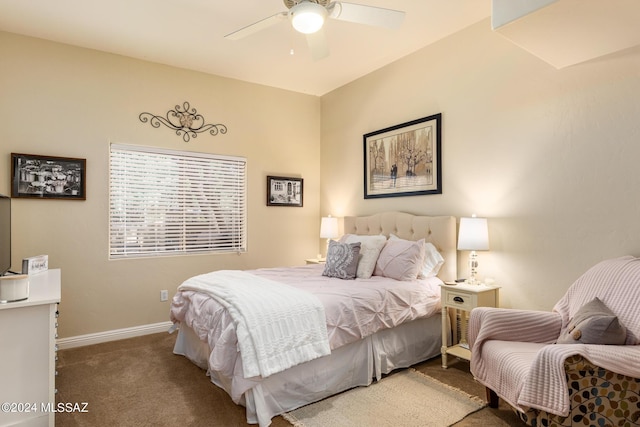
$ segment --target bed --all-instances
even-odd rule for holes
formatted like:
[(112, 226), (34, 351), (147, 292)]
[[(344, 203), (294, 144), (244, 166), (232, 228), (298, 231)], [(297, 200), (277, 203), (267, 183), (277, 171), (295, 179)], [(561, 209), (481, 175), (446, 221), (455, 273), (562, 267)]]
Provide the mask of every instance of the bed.
[[(439, 284), (456, 278), (456, 218), (449, 216), (428, 217), (399, 212), (387, 212), (368, 216), (344, 218), (344, 235), (331, 251), (332, 257), (340, 248), (354, 251), (358, 257), (357, 276), (352, 280), (324, 276), (334, 260), (328, 258), (327, 264), (251, 270), (247, 272), (215, 272), (188, 279), (178, 290), (171, 303), (171, 319), (179, 329), (173, 353), (184, 356), (205, 370), (213, 383), (225, 390), (236, 404), (246, 406), (247, 423), (268, 426), (273, 417), (348, 389), (369, 384), (395, 369), (407, 367), (440, 354), (442, 330), (441, 310)], [(245, 335), (270, 322), (245, 307), (237, 307), (227, 302), (242, 298), (234, 295), (222, 300), (218, 290), (211, 293), (209, 283), (211, 279), (219, 283), (224, 292), (236, 292), (233, 280), (263, 289), (264, 293), (277, 294), (285, 287), (310, 296), (309, 306), (289, 310), (286, 321), (304, 329), (300, 334), (289, 338), (302, 344), (290, 360), (289, 350), (296, 345), (272, 337), (270, 328), (263, 333), (270, 339), (246, 339)], [(419, 278), (399, 280), (387, 277), (403, 273), (398, 254), (407, 248), (426, 247), (432, 244), (441, 258), (436, 270), (438, 276), (418, 274)], [(378, 242), (381, 234), (385, 243), (375, 255), (373, 275), (360, 274), (366, 258), (371, 261), (372, 241)], [(287, 354), (263, 359), (259, 355), (271, 350), (273, 342)], [(316, 318), (323, 323), (322, 329), (306, 324)], [(314, 353), (307, 362), (295, 358), (303, 353)], [(238, 321), (239, 313), (249, 313), (244, 321)], [(295, 319), (297, 311), (305, 314)], [(257, 292), (253, 288), (244, 295)], [(282, 323), (284, 315), (276, 315)], [(288, 298), (277, 296), (278, 301)], [(326, 339), (317, 335), (326, 334)]]

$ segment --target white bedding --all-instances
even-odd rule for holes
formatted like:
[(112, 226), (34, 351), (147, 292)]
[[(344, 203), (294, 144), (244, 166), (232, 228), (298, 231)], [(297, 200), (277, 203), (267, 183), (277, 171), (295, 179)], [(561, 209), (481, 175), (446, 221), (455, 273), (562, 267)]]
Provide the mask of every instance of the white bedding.
[[(369, 279), (344, 280), (322, 276), (323, 265), (309, 265), (296, 267), (251, 270), (250, 273), (264, 279), (272, 279), (308, 292), (318, 298), (324, 307), (327, 325), (327, 332), (332, 353), (351, 343), (361, 343), (360, 351), (372, 352), (371, 347), (378, 341), (362, 341), (381, 331), (437, 314), (436, 326), (440, 326), (440, 278), (432, 278), (409, 281), (399, 281), (374, 275)], [(207, 344), (208, 359), (205, 367), (199, 360), (201, 366), (208, 369), (213, 382), (227, 390), (234, 402), (247, 406), (249, 421), (259, 421), (261, 425), (268, 425), (264, 413), (268, 414), (267, 419), (278, 413), (274, 408), (260, 409), (265, 402), (263, 387), (273, 382), (263, 377), (246, 375), (242, 359), (239, 355), (237, 333), (233, 317), (223, 305), (206, 293), (183, 289), (174, 296), (171, 309), (171, 319), (175, 322), (180, 322), (191, 329), (199, 340)], [(385, 360), (383, 347), (378, 344), (376, 349), (381, 361), (375, 368), (375, 372), (388, 372)], [(364, 384), (370, 383), (372, 367), (368, 366), (368, 380)], [(255, 411), (258, 418), (254, 420), (250, 414)], [(427, 357), (432, 355), (432, 349), (428, 349)], [(436, 341), (435, 350), (441, 345)]]
[(330, 353), (323, 305), (311, 293), (242, 271), (222, 270), (192, 277), (177, 288), (179, 292), (187, 291), (200, 292), (212, 298), (228, 310), (234, 322), (238, 343), (242, 357), (245, 377), (260, 376), (265, 377)]
[[(380, 380), (382, 376), (396, 369), (405, 368), (440, 354), (441, 342), (441, 316), (432, 316), (413, 321), (394, 328), (380, 331), (364, 339), (343, 346), (335, 350), (329, 355), (297, 366), (264, 379), (255, 378), (251, 379), (232, 378), (214, 370), (208, 371), (211, 381), (231, 395), (235, 403), (246, 406), (247, 422), (251, 424), (259, 423), (261, 427), (268, 426), (273, 417), (352, 388), (371, 384), (373, 379)], [(179, 331), (173, 353), (184, 356), (203, 369), (207, 369), (210, 349), (207, 343), (201, 341), (191, 328), (183, 325)], [(242, 372), (241, 359), (236, 364), (238, 372)]]
[[(398, 281), (380, 276), (373, 276), (369, 279), (344, 280), (322, 276), (323, 265), (309, 265), (307, 266), (250, 270), (249, 273), (308, 291), (320, 300), (324, 308), (330, 347), (334, 349), (368, 336), (382, 329), (392, 328), (400, 324), (439, 313), (440, 309), (440, 279), (435, 277), (410, 281)], [(171, 311), (171, 320), (185, 323), (195, 331), (201, 339), (209, 344), (212, 350), (211, 360), (217, 368), (224, 368), (218, 364), (227, 361), (228, 346), (236, 347), (237, 339), (233, 319), (216, 300), (207, 295), (193, 291), (184, 290), (174, 295)]]

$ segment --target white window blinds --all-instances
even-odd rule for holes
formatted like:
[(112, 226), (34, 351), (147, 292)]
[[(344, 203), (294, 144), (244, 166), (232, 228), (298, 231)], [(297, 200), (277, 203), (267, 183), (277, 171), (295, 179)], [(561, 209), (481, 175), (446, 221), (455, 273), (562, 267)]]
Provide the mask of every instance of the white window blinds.
[(110, 258), (174, 255), (197, 253), (228, 252), (246, 252), (246, 158), (223, 156), (200, 153), (176, 151), (144, 147), (110, 144), (110, 207), (109, 212)]

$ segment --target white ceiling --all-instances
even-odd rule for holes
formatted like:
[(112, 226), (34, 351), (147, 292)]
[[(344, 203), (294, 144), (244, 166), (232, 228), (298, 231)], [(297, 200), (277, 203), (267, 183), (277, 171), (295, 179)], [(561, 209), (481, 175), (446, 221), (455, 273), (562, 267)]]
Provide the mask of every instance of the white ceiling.
[(351, 0), (349, 2), (405, 11), (405, 19), (399, 30), (390, 30), (334, 20), (327, 21), (325, 29), (330, 51), (329, 57), (314, 62), (310, 56), (304, 36), (293, 31), (287, 21), (240, 40), (226, 40), (224, 35), (287, 9), (281, 0), (53, 0), (0, 0), (0, 30), (98, 50), (313, 95), (322, 95), (491, 15), (491, 0)]

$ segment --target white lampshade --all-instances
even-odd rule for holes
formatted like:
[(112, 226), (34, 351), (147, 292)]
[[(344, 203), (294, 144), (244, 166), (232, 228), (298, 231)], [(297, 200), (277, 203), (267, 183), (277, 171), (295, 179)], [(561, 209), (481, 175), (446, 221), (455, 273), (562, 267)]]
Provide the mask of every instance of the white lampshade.
[(302, 1), (302, 2), (294, 6), (290, 9), (289, 13), (293, 27), (299, 32), (306, 34), (311, 34), (316, 32), (322, 28), (327, 15), (327, 9), (319, 4), (308, 1)]
[(474, 216), (470, 218), (460, 218), (460, 222), (458, 240), (458, 250), (478, 251), (489, 250), (488, 227), (486, 218), (478, 218)]
[(460, 218), (460, 224), (458, 236), (458, 250), (462, 250), (471, 251), (469, 257), (470, 276), (465, 282), (469, 284), (479, 284), (476, 278), (478, 264), (476, 251), (480, 251), (489, 250), (488, 231), (487, 218), (478, 218), (474, 215), (470, 218)]
[(325, 238), (330, 239), (338, 237), (338, 218), (333, 217), (330, 215), (327, 217), (322, 217), (321, 221), (320, 236), (321, 238)]

